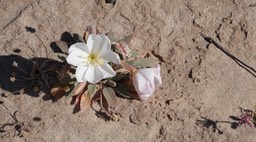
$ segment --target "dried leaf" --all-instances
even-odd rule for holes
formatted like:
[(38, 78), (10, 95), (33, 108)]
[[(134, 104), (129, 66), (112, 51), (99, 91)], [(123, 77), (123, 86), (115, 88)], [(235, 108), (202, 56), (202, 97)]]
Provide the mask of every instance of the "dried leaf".
[(57, 41), (55, 42), (56, 44), (62, 52), (63, 53), (67, 54), (68, 52), (69, 47), (68, 46), (67, 42), (61, 41)]
[(80, 102), (82, 95), (83, 94), (79, 94), (78, 97), (77, 95), (74, 103), (75, 106), (79, 106), (79, 110), (80, 108)]
[(87, 25), (87, 28), (85, 32), (83, 37), (84, 41), (88, 42), (87, 41), (90, 34), (96, 34), (100, 31), (99, 30), (97, 26), (93, 26), (89, 25), (88, 27)]
[(52, 96), (56, 96), (58, 94), (62, 91), (63, 91), (63, 88), (60, 86), (56, 86), (51, 89), (51, 94)]
[(54, 52), (56, 53), (54, 53), (59, 59), (59, 61), (64, 62), (66, 62), (67, 54), (63, 53)]
[(120, 84), (119, 85), (118, 82), (116, 87), (113, 87), (113, 88), (117, 93), (126, 98), (130, 98), (131, 97), (131, 93), (126, 89), (128, 88), (126, 88)]
[(103, 95), (105, 98), (108, 104), (108, 106), (115, 106), (116, 102), (116, 95), (114, 90), (110, 87), (104, 87), (103, 90)]
[(65, 90), (66, 93), (65, 94), (66, 97), (68, 97), (72, 96), (72, 93), (75, 87), (75, 85), (74, 84), (70, 84), (69, 86), (69, 90)]
[(85, 82), (79, 82), (75, 88), (73, 92), (73, 95), (77, 95), (82, 92), (82, 91), (85, 87), (87, 83)]
[(80, 111), (80, 102), (82, 95), (82, 93), (80, 94), (77, 96), (76, 96), (74, 104), (75, 106), (73, 111), (73, 115), (74, 114)]
[(74, 85), (72, 84), (67, 84), (63, 85), (60, 85), (56, 86), (51, 89), (51, 94), (54, 98), (54, 101), (58, 101), (59, 99), (66, 95), (69, 95), (72, 90), (71, 88), (74, 88)]
[(116, 87), (116, 82), (112, 80), (107, 80), (106, 84), (110, 86), (111, 87)]
[(88, 91), (85, 91), (82, 95), (80, 101), (80, 109), (82, 112), (88, 108), (89, 108), (91, 101), (90, 94), (89, 96)]
[(154, 67), (160, 62), (156, 59), (150, 58), (139, 58), (141, 59), (137, 59), (132, 61), (127, 61), (126, 63), (133, 66), (133, 67), (138, 68)]

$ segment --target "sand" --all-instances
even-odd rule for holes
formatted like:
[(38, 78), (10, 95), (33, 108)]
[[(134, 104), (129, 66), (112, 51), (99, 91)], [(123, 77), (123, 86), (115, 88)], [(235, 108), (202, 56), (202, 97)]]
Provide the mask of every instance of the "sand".
[[(115, 5), (106, 4), (104, 0), (61, 0), (57, 1), (47, 0), (1, 0), (0, 5), (0, 69), (0, 90), (1, 94), (0, 99), (11, 112), (18, 111), (17, 116), (20, 122), (31, 123), (35, 126), (30, 132), (22, 131), (23, 137), (10, 135), (2, 137), (0, 141), (6, 142), (10, 141), (19, 142), (83, 142), (88, 141), (133, 142), (137, 141), (144, 142), (152, 141), (185, 142), (217, 141), (222, 142), (226, 141), (235, 142), (255, 142), (255, 129), (243, 126), (233, 129), (231, 123), (236, 122), (229, 117), (241, 115), (239, 107), (253, 110), (256, 103), (255, 94), (256, 78), (256, 47), (256, 2), (252, 0), (195, 0), (191, 1), (183, 0), (117, 0)], [(14, 95), (12, 92), (23, 86), (17, 86), (11, 82), (9, 77), (14, 69), (11, 64), (15, 61), (22, 65), (31, 64), (28, 59), (37, 57), (54, 59), (52, 54), (51, 43), (60, 40), (64, 32), (83, 34), (88, 25), (98, 25), (103, 32), (114, 32), (118, 38), (133, 34), (131, 46), (135, 48), (140, 48), (149, 52), (152, 57), (156, 57), (160, 60), (163, 84), (148, 101), (144, 102), (119, 98), (116, 109), (122, 116), (118, 122), (105, 120), (96, 116), (95, 111), (89, 109), (82, 113), (73, 114), (73, 109), (68, 98), (62, 98), (55, 103), (44, 98), (46, 92), (34, 93), (25, 93), (21, 95)], [(207, 127), (197, 124), (197, 120), (203, 120), (202, 116), (213, 121), (226, 121), (226, 123), (218, 122), (216, 127), (223, 133), (220, 134), (213, 126)], [(0, 107), (0, 124), (13, 121), (4, 107)], [(35, 33), (28, 32), (25, 27), (35, 28)], [(204, 39), (202, 35), (213, 39), (217, 44), (209, 42), (208, 38)], [(38, 122), (33, 121), (34, 116), (40, 118)], [(217, 46), (221, 45), (225, 51), (220, 50)]]

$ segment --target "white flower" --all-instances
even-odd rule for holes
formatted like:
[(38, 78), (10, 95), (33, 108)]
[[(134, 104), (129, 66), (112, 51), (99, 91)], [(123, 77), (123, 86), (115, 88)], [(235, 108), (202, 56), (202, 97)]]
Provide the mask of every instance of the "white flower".
[(111, 49), (111, 44), (109, 39), (103, 34), (90, 34), (88, 38), (87, 43), (76, 43), (72, 45), (69, 49), (69, 54), (67, 58), (67, 62), (72, 65), (77, 66), (76, 73), (76, 77), (78, 82), (85, 82), (87, 81), (94, 84), (102, 80), (102, 79), (112, 77), (116, 75), (115, 71), (112, 68), (107, 62), (111, 61), (116, 64), (120, 64), (120, 59), (118, 54), (114, 53)]
[(141, 100), (144, 101), (148, 99), (153, 93), (155, 89), (159, 87), (162, 83), (162, 80), (160, 74), (160, 65), (159, 65), (155, 68), (151, 68), (139, 69), (132, 74), (132, 80), (135, 88)]

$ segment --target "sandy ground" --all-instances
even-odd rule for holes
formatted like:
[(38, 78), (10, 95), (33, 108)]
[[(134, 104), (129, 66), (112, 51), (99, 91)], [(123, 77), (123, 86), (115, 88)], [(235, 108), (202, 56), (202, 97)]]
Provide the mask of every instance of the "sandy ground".
[[(207, 141), (256, 142), (255, 129), (241, 126), (236, 129), (231, 128), (231, 122), (235, 122), (229, 116), (240, 116), (239, 106), (246, 109), (253, 109), (256, 104), (255, 94), (256, 78), (256, 61), (256, 0), (195, 0), (191, 1), (185, 0), (117, 0), (116, 5), (107, 4), (102, 0), (60, 0), (56, 1), (48, 0), (0, 0), (0, 76), (1, 94), (0, 99), (11, 112), (18, 110), (17, 116), (20, 122), (34, 123), (35, 127), (30, 133), (23, 131), (23, 137), (12, 137), (13, 133), (9, 136), (2, 137), (0, 141), (35, 142), (75, 142), (90, 141), (133, 142), (137, 141), (146, 142), (150, 141), (191, 142)], [(159, 58), (162, 70), (163, 84), (146, 103), (119, 98), (117, 109), (123, 117), (117, 122), (107, 121), (96, 116), (94, 111), (90, 109), (83, 113), (72, 114), (73, 108), (69, 103), (70, 100), (63, 98), (55, 103), (44, 99), (44, 92), (37, 94), (14, 95), (12, 92), (20, 88), (8, 80), (13, 69), (12, 62), (16, 61), (22, 66), (30, 63), (27, 59), (36, 57), (43, 58), (52, 58), (50, 45), (53, 41), (60, 40), (64, 32), (83, 34), (87, 25), (98, 25), (105, 32), (112, 31), (120, 38), (133, 33), (132, 46), (142, 48), (151, 52), (155, 56)], [(196, 120), (203, 120), (202, 116), (213, 121), (227, 121), (227, 123), (217, 123), (217, 128), (224, 133), (220, 134), (212, 125), (208, 128), (196, 124)], [(13, 121), (6, 110), (1, 106), (0, 111), (0, 124)], [(210, 37), (237, 58), (230, 56), (202, 37), (203, 34)], [(28, 32), (25, 27), (35, 28), (35, 33)], [(42, 120), (38, 122), (32, 121), (33, 117), (38, 117)], [(45, 52), (44, 44), (47, 48)]]

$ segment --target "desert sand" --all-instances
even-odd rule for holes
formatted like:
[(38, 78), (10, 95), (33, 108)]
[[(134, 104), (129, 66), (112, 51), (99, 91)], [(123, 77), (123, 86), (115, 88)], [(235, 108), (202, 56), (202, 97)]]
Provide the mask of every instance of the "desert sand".
[[(235, 121), (230, 116), (240, 117), (241, 113), (239, 108), (254, 110), (256, 103), (255, 95), (256, 89), (256, 35), (256, 0), (195, 0), (191, 1), (185, 0), (117, 0), (115, 5), (109, 4), (102, 0), (61, 0), (57, 1), (47, 0), (0, 0), (0, 6), (0, 78), (1, 93), (0, 100), (12, 113), (18, 110), (17, 115), (18, 120), (27, 124), (33, 123), (34, 126), (30, 132), (22, 131), (23, 137), (12, 134), (0, 137), (0, 141), (7, 142), (11, 141), (16, 142), (104, 142), (150, 142), (207, 142), (211, 141), (222, 142), (252, 142), (256, 141), (255, 133), (256, 129), (242, 126), (233, 129), (232, 125)], [(44, 98), (45, 94), (50, 92), (15, 94), (11, 93), (22, 87), (10, 81), (10, 76), (14, 69), (12, 65), (14, 60), (24, 67), (30, 63), (29, 58), (47, 58), (54, 59), (52, 54), (51, 43), (55, 41), (61, 40), (63, 33), (74, 33), (83, 34), (88, 25), (97, 25), (105, 32), (113, 32), (120, 38), (133, 33), (131, 46), (135, 48), (141, 48), (149, 52), (151, 56), (159, 59), (163, 81), (161, 86), (148, 101), (144, 102), (122, 98), (118, 98), (116, 109), (122, 116), (119, 121), (108, 121), (97, 116), (93, 110), (89, 109), (82, 113), (72, 114), (73, 107), (65, 96), (55, 103)], [(0, 106), (0, 124), (13, 121), (5, 107)], [(197, 124), (198, 120), (204, 120), (204, 117), (211, 122), (222, 121), (208, 127), (202, 124)], [(34, 32), (27, 31), (26, 27), (33, 28)], [(36, 116), (40, 121), (32, 121)], [(219, 45), (225, 50), (220, 50)]]

